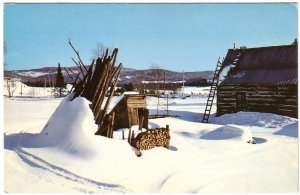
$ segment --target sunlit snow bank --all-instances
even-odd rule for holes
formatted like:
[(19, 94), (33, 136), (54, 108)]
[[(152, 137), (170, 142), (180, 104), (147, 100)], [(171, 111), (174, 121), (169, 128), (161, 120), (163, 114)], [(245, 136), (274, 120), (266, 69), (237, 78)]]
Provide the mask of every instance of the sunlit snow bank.
[(246, 143), (255, 143), (255, 141), (253, 139), (251, 130), (247, 128), (239, 126), (233, 125), (226, 125), (212, 131), (205, 134), (200, 137), (200, 139), (215, 140), (224, 140), (228, 139), (235, 140), (240, 140)]
[(236, 113), (230, 114), (225, 114), (218, 117), (212, 117), (210, 120), (211, 123), (218, 124), (230, 124), (241, 125), (254, 126), (272, 128), (281, 127), (298, 121), (297, 119), (289, 117), (270, 113), (250, 112), (240, 112)]
[(80, 97), (76, 98), (72, 101), (70, 101), (73, 95), (73, 92), (63, 99), (61, 103), (53, 114), (36, 140), (36, 143), (41, 146), (56, 146), (63, 150), (73, 154), (85, 156), (91, 155), (94, 151), (96, 147), (94, 142), (91, 140), (94, 135), (93, 133), (98, 129), (94, 122), (93, 115), (89, 107), (89, 102), (84, 98)]
[[(79, 158), (93, 158), (101, 153), (105, 147), (100, 146), (102, 144), (108, 144), (106, 147), (115, 148), (118, 153), (118, 147), (124, 148), (125, 143), (112, 142), (112, 140), (99, 136), (95, 136), (94, 134), (97, 130), (97, 126), (94, 121), (94, 117), (89, 105), (91, 103), (82, 97), (78, 97), (71, 101), (73, 93), (63, 99), (41, 132), (41, 133), (32, 135), (25, 139), (18, 140), (21, 147), (28, 148), (52, 148)], [(127, 149), (131, 153), (129, 145)], [(110, 152), (114, 152), (112, 149)]]

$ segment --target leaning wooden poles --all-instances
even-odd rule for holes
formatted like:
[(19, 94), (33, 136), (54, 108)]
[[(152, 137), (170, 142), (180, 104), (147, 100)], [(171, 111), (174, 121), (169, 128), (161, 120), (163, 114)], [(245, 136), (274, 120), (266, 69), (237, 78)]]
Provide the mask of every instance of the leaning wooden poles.
[[(92, 103), (91, 108), (94, 115), (96, 124), (98, 125), (98, 129), (96, 135), (101, 135), (101, 127), (103, 124), (105, 119), (108, 120), (113, 120), (114, 117), (107, 117), (108, 109), (109, 105), (113, 96), (115, 87), (117, 86), (118, 79), (121, 72), (122, 66), (121, 62), (116, 68), (115, 66), (118, 50), (116, 47), (110, 55), (107, 49), (104, 55), (98, 58), (95, 63), (92, 61), (91, 65), (87, 68), (83, 63), (81, 59), (78, 51), (76, 51), (74, 47), (70, 41), (69, 42), (70, 45), (75, 52), (78, 58), (78, 63), (72, 57), (72, 59), (78, 67), (80, 71), (77, 75), (70, 69), (65, 69), (69, 76), (73, 82), (73, 87), (71, 92), (75, 92), (74, 93), (73, 99), (79, 96), (84, 97)], [(108, 136), (108, 137), (112, 137), (111, 132)]]

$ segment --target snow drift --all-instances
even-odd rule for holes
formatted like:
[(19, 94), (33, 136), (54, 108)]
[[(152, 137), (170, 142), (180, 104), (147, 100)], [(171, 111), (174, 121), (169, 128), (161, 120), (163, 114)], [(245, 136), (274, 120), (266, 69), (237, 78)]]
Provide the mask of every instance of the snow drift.
[(255, 143), (254, 139), (253, 139), (251, 131), (247, 128), (239, 126), (233, 125), (225, 125), (201, 136), (200, 138), (202, 139), (213, 140), (228, 140), (226, 139), (237, 140), (242, 141), (246, 143)]
[(272, 128), (281, 127), (289, 124), (297, 122), (299, 120), (289, 117), (270, 113), (250, 112), (241, 112), (243, 111), (232, 114), (225, 114), (221, 116), (217, 117), (212, 117), (211, 119), (211, 123), (218, 124), (223, 124), (221, 125), (230, 124), (240, 125), (255, 126), (261, 127)]
[[(175, 192), (179, 193), (198, 192), (241, 192), (298, 192), (298, 141), (297, 137), (298, 123), (297, 119), (272, 114), (243, 112), (219, 117), (212, 117), (212, 123), (208, 124), (201, 123), (201, 113), (205, 108), (207, 98), (200, 95), (184, 99), (178, 98), (170, 100), (173, 104), (169, 106), (170, 113), (179, 115), (179, 118), (170, 118), (150, 119), (149, 123), (152, 128), (170, 126), (171, 144), (170, 150), (163, 148), (156, 148), (142, 152), (142, 156), (137, 158), (126, 140), (122, 140), (122, 130), (114, 131), (114, 139), (93, 135), (97, 128), (94, 122), (93, 115), (89, 107), (89, 103), (86, 99), (79, 97), (69, 102), (71, 95), (61, 100), (43, 100), (16, 98), (4, 98), (5, 113), (4, 140), (5, 144), (4, 157), (4, 186), (6, 192), (88, 192), (92, 193), (107, 192)], [(155, 112), (157, 107), (156, 98), (148, 98), (147, 105), (151, 112)], [(258, 144), (246, 144), (253, 137)], [(129, 133), (125, 132), (125, 139)], [(119, 101), (116, 96), (115, 102)]]
[(61, 103), (51, 117), (39, 135), (36, 140), (40, 146), (55, 146), (69, 153), (87, 157), (94, 154), (96, 146), (92, 139), (97, 128), (93, 119), (93, 115), (89, 107), (89, 102), (84, 98), (80, 97), (76, 98), (72, 101), (73, 93), (63, 99)]
[[(107, 139), (103, 137), (94, 135), (97, 129), (97, 125), (95, 123), (93, 114), (89, 106), (90, 102), (80, 96), (71, 101), (73, 93), (63, 99), (42, 130), (39, 134), (32, 134), (27, 136), (26, 139), (19, 139), (18, 143), (20, 147), (27, 148), (50, 148), (73, 156), (77, 158), (87, 159), (88, 158), (95, 158), (101, 154), (107, 147), (111, 149), (110, 152), (112, 153), (120, 151), (125, 151), (131, 156), (131, 149), (127, 143), (118, 141), (114, 142), (110, 139)], [(105, 146), (101, 146), (101, 144), (108, 144)], [(112, 150), (113, 147), (116, 150)]]

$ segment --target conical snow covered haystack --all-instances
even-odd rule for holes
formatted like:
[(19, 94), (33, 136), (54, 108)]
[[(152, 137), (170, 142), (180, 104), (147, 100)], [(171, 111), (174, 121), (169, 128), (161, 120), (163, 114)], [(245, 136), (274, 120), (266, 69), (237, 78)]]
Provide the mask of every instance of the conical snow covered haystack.
[(75, 74), (69, 74), (68, 70), (65, 69), (73, 81), (73, 87), (68, 96), (65, 97), (52, 115), (40, 134), (37, 135), (30, 138), (30, 144), (22, 143), (25, 146), (34, 148), (47, 147), (56, 148), (65, 152), (82, 156), (92, 155), (97, 148), (96, 146), (100, 139), (95, 139), (94, 133), (99, 134), (99, 129), (107, 115), (107, 111), (115, 88), (117, 83), (122, 66), (121, 64), (117, 67), (114, 66), (118, 49), (114, 49), (111, 55), (108, 55), (108, 49), (103, 57), (97, 59), (96, 63), (92, 62), (88, 69), (82, 62), (78, 53), (70, 43), (77, 55), (79, 60), (78, 64), (77, 64), (80, 71), (74, 79)]
[(71, 101), (75, 93), (72, 93), (65, 97), (62, 101), (53, 114), (35, 141), (40, 147), (56, 147), (73, 154), (82, 155), (86, 156), (92, 154), (96, 148), (94, 143), (92, 137), (94, 137), (93, 133), (97, 128), (94, 122), (93, 115), (89, 107), (89, 102), (85, 98), (79, 97)]

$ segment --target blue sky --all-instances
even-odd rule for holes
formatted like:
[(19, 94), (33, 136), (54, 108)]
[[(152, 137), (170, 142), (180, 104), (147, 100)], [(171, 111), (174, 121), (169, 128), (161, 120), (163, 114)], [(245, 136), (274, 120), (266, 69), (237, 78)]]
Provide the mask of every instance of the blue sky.
[(122, 62), (126, 68), (147, 69), (153, 64), (159, 65), (163, 68), (178, 71), (195, 71), (214, 70), (218, 57), (225, 57), (228, 49), (233, 47), (233, 42), (238, 46), (254, 47), (291, 44), (298, 35), (297, 26), (297, 5), (285, 3), (270, 3), (266, 4), (4, 4), (4, 37), (7, 47), (7, 51), (4, 57), (5, 62), (9, 70), (39, 68), (47, 66), (57, 66), (58, 62), (63, 66), (75, 66), (71, 58), (76, 56), (68, 43), (69, 37), (85, 63), (90, 65), (92, 56), (91, 50), (99, 42), (106, 46), (119, 48), (118, 62)]

